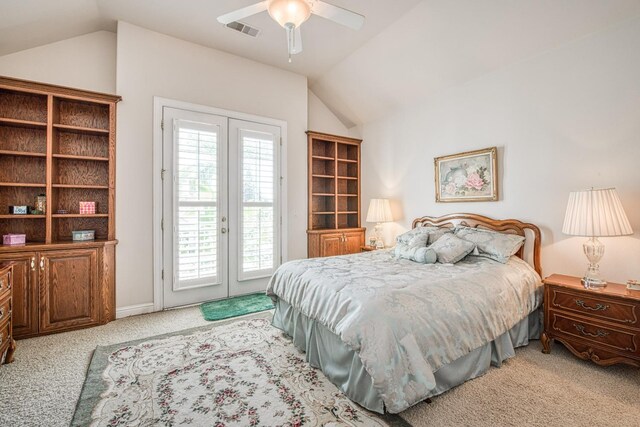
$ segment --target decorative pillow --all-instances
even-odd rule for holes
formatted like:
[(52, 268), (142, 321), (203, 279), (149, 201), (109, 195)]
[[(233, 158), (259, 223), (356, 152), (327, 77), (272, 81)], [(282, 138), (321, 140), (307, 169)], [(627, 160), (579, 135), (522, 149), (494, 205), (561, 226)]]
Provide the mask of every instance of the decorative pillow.
[(453, 229), (449, 228), (441, 227), (425, 226), (427, 227), (417, 227), (404, 233), (401, 235), (397, 236), (396, 241), (399, 243), (409, 243), (412, 238), (417, 235), (427, 234), (429, 235), (429, 239), (427, 243), (430, 245), (440, 238), (443, 235), (447, 233), (453, 233)]
[(481, 230), (462, 226), (458, 226), (455, 231), (455, 235), (463, 239), (476, 244), (477, 251), (474, 255), (486, 257), (505, 264), (513, 254), (514, 255), (521, 247), (525, 240), (523, 236), (508, 234), (487, 230)]
[(429, 227), (433, 229), (429, 232), (429, 239), (428, 244), (430, 245), (434, 243), (445, 234), (453, 233), (453, 229), (444, 227)]
[(402, 243), (398, 243), (395, 248), (395, 257), (400, 258), (407, 259), (415, 262), (427, 264), (432, 264), (436, 262), (437, 256), (434, 250), (426, 247), (426, 243), (428, 235), (424, 235), (425, 239), (423, 240), (424, 244), (419, 244), (413, 245)]
[(433, 243), (429, 248), (436, 252), (438, 262), (443, 263), (456, 263), (473, 251), (476, 245), (469, 241), (460, 238), (450, 233), (446, 233)]
[[(409, 244), (413, 238), (417, 236), (422, 235), (428, 236), (429, 230), (430, 227), (417, 227), (410, 230), (396, 237), (397, 243)], [(426, 247), (426, 242), (425, 245)]]

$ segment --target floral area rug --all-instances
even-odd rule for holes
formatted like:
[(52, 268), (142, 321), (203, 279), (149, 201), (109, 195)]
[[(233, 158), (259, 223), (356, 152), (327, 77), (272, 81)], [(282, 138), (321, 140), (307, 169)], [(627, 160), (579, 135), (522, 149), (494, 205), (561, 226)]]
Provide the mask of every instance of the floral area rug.
[(176, 426), (181, 425), (206, 426), (409, 426), (400, 416), (387, 415), (381, 416), (367, 411), (349, 400), (318, 370), (313, 368), (304, 360), (304, 356), (281, 331), (271, 326), (269, 318), (262, 317), (239, 320), (217, 326), (208, 326), (108, 347), (98, 347), (94, 353), (71, 426)]

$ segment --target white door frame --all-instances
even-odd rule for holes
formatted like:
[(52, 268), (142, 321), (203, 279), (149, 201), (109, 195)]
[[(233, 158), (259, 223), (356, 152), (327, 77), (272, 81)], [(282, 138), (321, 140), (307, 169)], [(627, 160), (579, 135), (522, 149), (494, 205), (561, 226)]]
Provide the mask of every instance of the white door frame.
[(162, 125), (163, 107), (167, 107), (203, 113), (225, 116), (229, 118), (276, 126), (280, 127), (281, 131), (280, 164), (281, 188), (280, 195), (280, 210), (282, 221), (280, 229), (280, 247), (282, 262), (288, 261), (287, 228), (288, 219), (287, 207), (287, 122), (283, 120), (265, 117), (207, 106), (180, 101), (154, 96), (153, 105), (153, 291), (154, 311), (161, 311), (164, 307), (162, 270), (163, 266), (162, 217), (162, 172), (163, 136)]

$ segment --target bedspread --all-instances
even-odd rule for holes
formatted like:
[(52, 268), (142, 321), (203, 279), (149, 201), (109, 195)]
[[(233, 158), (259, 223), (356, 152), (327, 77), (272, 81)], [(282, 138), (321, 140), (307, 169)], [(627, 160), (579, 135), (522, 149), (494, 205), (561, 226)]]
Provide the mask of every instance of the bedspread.
[(434, 371), (502, 335), (538, 307), (542, 299), (541, 278), (527, 263), (513, 256), (505, 265), (486, 258), (471, 256), (454, 265), (438, 264), (422, 264), (395, 258), (389, 250), (381, 250), (353, 255), (292, 261), (284, 264), (275, 272), (268, 285), (267, 294), (285, 301), (309, 317), (323, 324), (349, 347), (357, 352), (389, 412), (397, 413), (424, 399), (435, 385)]

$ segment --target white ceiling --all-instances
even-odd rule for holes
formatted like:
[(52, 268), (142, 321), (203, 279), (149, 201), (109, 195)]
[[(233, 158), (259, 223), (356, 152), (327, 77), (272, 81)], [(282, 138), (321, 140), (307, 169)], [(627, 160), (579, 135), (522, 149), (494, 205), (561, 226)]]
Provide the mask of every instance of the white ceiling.
[(525, 60), (620, 22), (640, 17), (640, 0), (424, 0), (382, 32), (309, 85), (311, 89), (341, 120), (348, 127), (372, 121), (384, 115), (412, 106), (444, 89), (460, 85), (494, 71)]
[(247, 18), (243, 22), (260, 29), (260, 35), (255, 39), (226, 28), (217, 22), (217, 16), (260, 1), (257, 0), (0, 0), (0, 55), (6, 54), (99, 30), (116, 31), (116, 21), (120, 20), (185, 40), (221, 50), (305, 75), (312, 79), (318, 77), (393, 22), (421, 0), (327, 0), (332, 4), (352, 10), (367, 16), (362, 30), (354, 31), (314, 15), (302, 26), (303, 52), (295, 56), (292, 64), (287, 63), (286, 33), (266, 12)]

